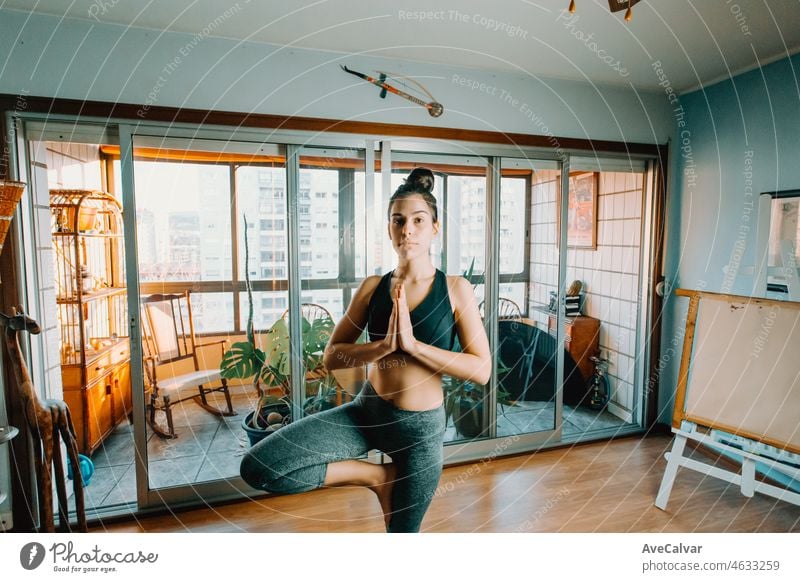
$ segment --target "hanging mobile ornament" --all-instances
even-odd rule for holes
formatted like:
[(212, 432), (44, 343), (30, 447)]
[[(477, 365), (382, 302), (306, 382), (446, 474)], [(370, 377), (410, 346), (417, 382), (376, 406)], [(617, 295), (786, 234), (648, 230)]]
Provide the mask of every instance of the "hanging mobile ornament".
[[(436, 101), (432, 94), (423, 86), (418, 82), (410, 78), (404, 76), (377, 71), (380, 76), (378, 79), (351, 69), (341, 64), (342, 69), (351, 74), (367, 81), (381, 88), (380, 98), (385, 98), (387, 91), (404, 98), (427, 109), (429, 114), (433, 117), (438, 117), (442, 115), (444, 108), (442, 104)], [(413, 90), (415, 90), (398, 79), (405, 79), (418, 86), (421, 91), (431, 100), (425, 101), (393, 86), (386, 82), (386, 78), (391, 78), (397, 83)]]

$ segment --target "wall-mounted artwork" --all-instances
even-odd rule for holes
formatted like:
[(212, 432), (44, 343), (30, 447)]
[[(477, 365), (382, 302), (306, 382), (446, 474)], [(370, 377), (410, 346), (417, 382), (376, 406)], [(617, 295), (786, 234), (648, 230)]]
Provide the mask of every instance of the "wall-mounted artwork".
[(568, 247), (573, 248), (596, 249), (597, 245), (597, 201), (599, 186), (599, 172), (581, 172), (570, 175), (567, 220), (567, 235)]
[[(432, 94), (420, 83), (409, 77), (380, 71), (378, 71), (379, 77), (378, 79), (351, 69), (343, 65), (340, 65), (343, 71), (367, 81), (381, 88), (380, 98), (386, 98), (387, 91), (404, 98), (427, 109), (429, 114), (433, 117), (440, 117), (444, 111), (443, 105), (435, 100)], [(386, 82), (388, 79), (392, 79), (396, 83), (404, 86), (411, 91), (415, 91), (425, 98), (421, 99)], [(412, 84), (416, 85), (417, 89), (412, 88), (400, 79), (404, 79)]]

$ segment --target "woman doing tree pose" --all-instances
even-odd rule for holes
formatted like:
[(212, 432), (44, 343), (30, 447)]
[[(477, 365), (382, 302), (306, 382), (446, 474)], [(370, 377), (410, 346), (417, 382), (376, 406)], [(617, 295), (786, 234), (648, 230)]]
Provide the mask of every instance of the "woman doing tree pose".
[[(253, 487), (273, 492), (297, 493), (325, 486), (360, 485), (370, 488), (378, 497), (388, 532), (417, 532), (435, 492), (442, 471), (445, 422), (442, 387), (443, 374), (481, 384), (489, 382), (491, 363), (488, 341), (471, 284), (462, 276), (448, 276), (433, 265), (430, 256), (431, 242), (440, 230), (436, 200), (433, 195), (434, 175), (426, 168), (414, 169), (389, 200), (388, 234), (398, 258), (397, 267), (383, 276), (368, 276), (358, 288), (342, 320), (335, 326), (323, 360), (328, 370), (369, 365), (368, 380), (352, 402), (298, 420), (272, 434), (253, 447), (241, 462), (241, 476)], [(375, 464), (356, 459), (373, 448), (390, 455), (393, 463)], [(355, 344), (365, 328), (369, 336), (368, 343)]]

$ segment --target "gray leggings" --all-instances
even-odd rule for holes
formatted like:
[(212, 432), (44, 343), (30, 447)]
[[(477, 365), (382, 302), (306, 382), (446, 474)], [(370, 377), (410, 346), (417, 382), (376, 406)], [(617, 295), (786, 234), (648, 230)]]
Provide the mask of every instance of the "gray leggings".
[(417, 532), (438, 485), (443, 466), (443, 438), (445, 427), (444, 406), (424, 411), (405, 410), (380, 397), (368, 381), (354, 400), (338, 407), (307, 416), (280, 429), (252, 447), (242, 460), (240, 470), (242, 478), (252, 487), (270, 492), (297, 493), (315, 489), (323, 485), (328, 463), (359, 457), (372, 449), (378, 449), (390, 455), (397, 468), (396, 479), (392, 494), (392, 512), (387, 532)]

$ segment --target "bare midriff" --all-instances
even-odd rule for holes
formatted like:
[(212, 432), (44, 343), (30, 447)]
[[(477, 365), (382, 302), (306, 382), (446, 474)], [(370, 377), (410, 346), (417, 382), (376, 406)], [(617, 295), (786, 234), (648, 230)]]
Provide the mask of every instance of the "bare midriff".
[(433, 371), (409, 356), (395, 352), (370, 365), (368, 373), (368, 380), (380, 397), (388, 401), (398, 408), (409, 410), (428, 410), (438, 408), (443, 403), (442, 380), (442, 375)]

